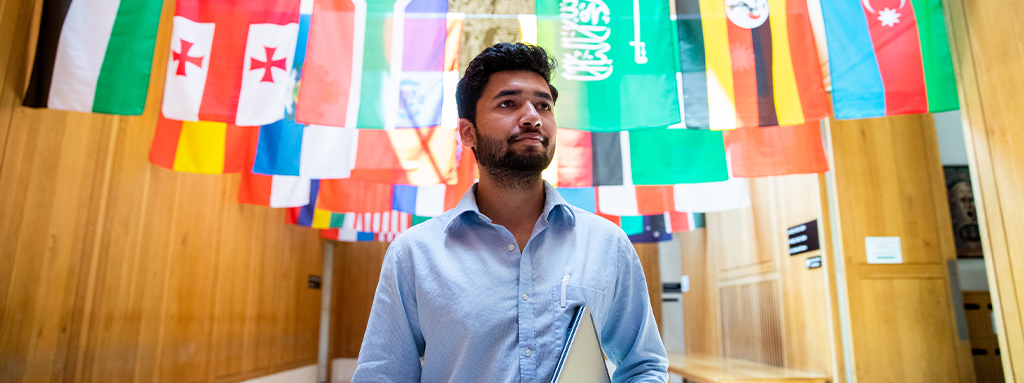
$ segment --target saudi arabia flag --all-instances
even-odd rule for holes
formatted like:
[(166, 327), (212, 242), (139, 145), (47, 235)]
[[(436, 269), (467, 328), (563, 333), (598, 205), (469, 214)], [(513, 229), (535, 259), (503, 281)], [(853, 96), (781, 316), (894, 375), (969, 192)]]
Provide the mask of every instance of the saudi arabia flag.
[(677, 73), (679, 69), (678, 49), (667, 1), (651, 0), (537, 0), (537, 43), (549, 51), (558, 62), (554, 83), (559, 92), (556, 113), (559, 127), (593, 131), (612, 131), (669, 126), (680, 122), (679, 94), (677, 86)]
[(45, 0), (43, 6), (37, 50), (29, 86), (23, 104), (30, 107), (41, 107), (63, 110), (129, 115), (142, 115), (145, 104), (158, 26), (163, 2), (148, 0)]

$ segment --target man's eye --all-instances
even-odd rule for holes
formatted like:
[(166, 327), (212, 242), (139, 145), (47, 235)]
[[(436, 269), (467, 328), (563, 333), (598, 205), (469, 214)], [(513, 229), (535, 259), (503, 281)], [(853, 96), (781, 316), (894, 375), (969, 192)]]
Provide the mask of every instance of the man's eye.
[(513, 106), (513, 102), (510, 100), (504, 100), (506, 101), (502, 101), (499, 105), (499, 107), (511, 107)]
[(550, 111), (551, 109), (551, 105), (548, 103), (544, 102), (538, 104), (538, 109), (545, 111)]

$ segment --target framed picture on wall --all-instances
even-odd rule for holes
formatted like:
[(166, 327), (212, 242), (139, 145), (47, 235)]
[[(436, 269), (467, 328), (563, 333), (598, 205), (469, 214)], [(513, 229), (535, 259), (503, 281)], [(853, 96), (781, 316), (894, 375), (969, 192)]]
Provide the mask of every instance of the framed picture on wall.
[(946, 186), (957, 253), (957, 257), (983, 257), (980, 235), (969, 170), (967, 166), (944, 166)]

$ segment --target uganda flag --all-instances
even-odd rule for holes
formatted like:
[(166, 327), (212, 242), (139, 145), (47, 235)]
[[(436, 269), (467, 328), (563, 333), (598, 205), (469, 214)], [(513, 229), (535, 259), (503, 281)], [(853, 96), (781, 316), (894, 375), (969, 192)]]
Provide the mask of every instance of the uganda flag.
[(722, 130), (748, 127), (791, 126), (825, 118), (829, 112), (806, 2), (800, 0), (677, 0), (677, 23), (682, 76), (683, 111), (686, 127)]
[(25, 106), (74, 111), (127, 115), (141, 115), (145, 105), (162, 2), (146, 0), (48, 0), (43, 2), (38, 41), (30, 82), (23, 102)]

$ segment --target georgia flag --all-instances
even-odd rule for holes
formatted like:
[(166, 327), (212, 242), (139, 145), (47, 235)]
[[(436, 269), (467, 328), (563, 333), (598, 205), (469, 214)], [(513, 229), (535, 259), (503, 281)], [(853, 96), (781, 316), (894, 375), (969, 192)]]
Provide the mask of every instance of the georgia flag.
[(162, 111), (165, 117), (171, 120), (228, 122), (240, 126), (258, 126), (272, 123), (280, 119), (289, 103), (291, 87), (289, 74), (292, 68), (298, 34), (299, 0), (180, 0), (177, 4), (173, 25), (171, 46)]

